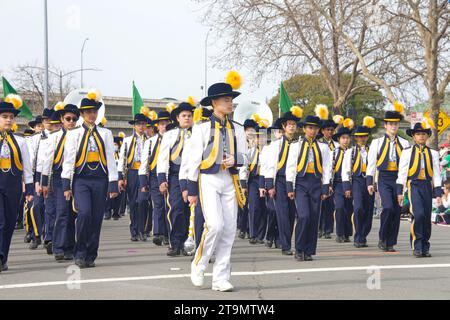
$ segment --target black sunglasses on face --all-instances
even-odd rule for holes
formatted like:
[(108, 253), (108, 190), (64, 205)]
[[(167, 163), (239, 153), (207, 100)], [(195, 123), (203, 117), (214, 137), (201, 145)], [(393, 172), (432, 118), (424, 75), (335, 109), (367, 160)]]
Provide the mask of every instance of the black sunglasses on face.
[(74, 122), (78, 121), (78, 118), (74, 117), (64, 117), (64, 120), (68, 122)]

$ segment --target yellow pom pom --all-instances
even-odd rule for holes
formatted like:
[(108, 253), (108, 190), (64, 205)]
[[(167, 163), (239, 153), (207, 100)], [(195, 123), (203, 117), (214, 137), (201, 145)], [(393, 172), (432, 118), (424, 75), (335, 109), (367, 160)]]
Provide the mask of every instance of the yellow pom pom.
[(255, 114), (252, 114), (251, 119), (258, 123), (259, 122), (261, 118), (260, 117), (257, 113), (253, 113)]
[(104, 116), (101, 120), (101, 123), (104, 127), (106, 125), (107, 121), (107, 120)]
[(125, 136), (126, 136), (124, 132), (122, 132), (122, 131), (118, 133), (118, 136), (121, 138), (125, 138)]
[(298, 106), (293, 106), (290, 110), (292, 114), (298, 118), (302, 118), (303, 116), (303, 109)]
[(344, 119), (345, 118), (341, 115), (335, 115), (334, 117), (333, 115), (333, 120), (337, 125), (341, 125), (343, 123)]
[(267, 129), (269, 126), (269, 121), (266, 119), (260, 119), (258, 123), (259, 127)]
[(61, 101), (57, 103), (54, 108), (55, 111), (59, 111), (63, 110), (65, 106), (63, 102), (61, 102)]
[(327, 120), (329, 116), (329, 111), (327, 106), (323, 104), (317, 104), (315, 108), (315, 113), (319, 118), (323, 120)]
[(352, 119), (348, 118), (346, 118), (343, 122), (343, 127), (347, 128), (351, 130), (354, 126), (354, 121)]
[(23, 102), (20, 96), (15, 94), (11, 94), (7, 95), (4, 101), (8, 103), (14, 104), (13, 105), (16, 110), (21, 108), (23, 104)]
[(188, 102), (191, 106), (195, 107), (197, 104), (196, 100), (191, 96), (190, 95), (187, 99), (187, 104)]
[(16, 132), (18, 130), (18, 126), (16, 122), (15, 121), (12, 125), (11, 130), (12, 132)]
[(154, 111), (150, 111), (148, 117), (149, 119), (153, 121), (157, 119), (157, 113)]
[(170, 113), (176, 108), (176, 105), (174, 103), (170, 103), (166, 105), (166, 111)]
[(430, 118), (426, 117), (422, 120), (421, 125), (423, 129), (435, 129), (435, 126), (434, 121)]
[(370, 116), (367, 116), (363, 118), (363, 126), (370, 128), (370, 129), (375, 127), (376, 123), (375, 125), (375, 120), (374, 118)]
[(146, 106), (142, 106), (140, 109), (140, 113), (146, 116), (147, 117), (149, 117), (150, 109)]
[(101, 94), (98, 90), (94, 89), (92, 89), (88, 92), (87, 97), (88, 99), (95, 100), (97, 102), (99, 102), (101, 98)]
[(194, 123), (196, 123), (202, 120), (203, 110), (203, 108), (201, 107), (199, 107), (194, 110), (193, 119)]
[(240, 88), (242, 84), (242, 78), (240, 74), (236, 71), (231, 71), (227, 74), (225, 82), (231, 85), (234, 91)]
[(404, 108), (403, 104), (398, 101), (396, 101), (393, 103), (394, 109), (395, 111), (401, 114), (405, 113), (404, 112)]

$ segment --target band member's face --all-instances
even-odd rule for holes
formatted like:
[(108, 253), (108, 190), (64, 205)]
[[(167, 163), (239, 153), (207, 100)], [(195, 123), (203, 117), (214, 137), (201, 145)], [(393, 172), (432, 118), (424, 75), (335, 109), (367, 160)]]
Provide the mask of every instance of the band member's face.
[(418, 144), (421, 145), (425, 145), (429, 137), (427, 133), (423, 132), (418, 132), (413, 135), (413, 137), (414, 141)]
[(155, 135), (155, 128), (152, 126), (148, 127), (147, 128), (147, 134), (150, 138), (151, 137)]
[(335, 129), (333, 127), (330, 127), (322, 129), (322, 133), (325, 139), (330, 140), (332, 137), (334, 133)]
[(344, 147), (348, 147), (350, 143), (351, 139), (350, 140), (350, 135), (346, 134), (342, 135), (341, 135), (339, 139), (339, 144)]
[(137, 134), (141, 135), (145, 132), (146, 128), (147, 122), (141, 121), (135, 123), (134, 128)]
[(71, 113), (65, 113), (61, 118), (62, 125), (63, 125), (65, 129), (71, 129), (75, 127), (78, 120), (78, 118), (75, 114)]
[(214, 112), (221, 114), (226, 114), (224, 115), (230, 114), (233, 110), (233, 98), (231, 97), (222, 97), (215, 99), (212, 101)]
[(14, 114), (9, 112), (5, 112), (0, 114), (0, 129), (6, 131), (6, 130), (10, 130), (13, 124), (14, 120)]
[(290, 135), (294, 135), (297, 129), (297, 125), (295, 121), (289, 120), (284, 124), (284, 129), (286, 133), (286, 134)]
[(317, 126), (307, 125), (306, 125), (303, 130), (307, 138), (314, 139), (318, 133), (319, 129)]
[(177, 117), (177, 121), (178, 121), (180, 127), (184, 129), (192, 127), (193, 123), (193, 113), (189, 111), (181, 111)]
[(34, 127), (34, 131), (37, 133), (39, 133), (43, 131), (44, 129), (44, 127), (42, 123), (38, 123), (40, 124), (36, 124)]
[(248, 128), (246, 128), (245, 131), (246, 136), (247, 140), (253, 140), (255, 138), (255, 134), (256, 132), (254, 128), (250, 127)]
[(284, 133), (283, 132), (282, 130), (273, 130), (273, 133), (276, 139), (278, 139), (282, 137)]
[(98, 114), (98, 110), (93, 109), (89, 109), (81, 112), (81, 115), (86, 123), (93, 125), (95, 122), (97, 118)]
[(49, 131), (52, 132), (59, 130), (61, 127), (61, 123), (57, 123), (59, 124), (50, 124), (50, 128)]
[(366, 145), (369, 138), (368, 134), (367, 136), (355, 136), (355, 140), (357, 144), (362, 145)]
[(399, 127), (399, 122), (385, 122), (385, 126), (386, 132), (390, 135), (396, 135), (398, 131)]
[(51, 125), (50, 121), (52, 120), (49, 119), (43, 119), (42, 122), (43, 126), (45, 130), (51, 131)]
[(166, 120), (162, 120), (158, 122), (158, 130), (160, 134), (164, 134), (166, 131), (166, 127), (169, 123), (170, 122)]

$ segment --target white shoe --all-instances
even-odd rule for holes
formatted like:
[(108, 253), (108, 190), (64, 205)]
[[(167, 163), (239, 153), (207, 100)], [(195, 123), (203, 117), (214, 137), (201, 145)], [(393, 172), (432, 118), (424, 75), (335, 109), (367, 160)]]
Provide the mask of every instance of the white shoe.
[(223, 281), (219, 281), (213, 282), (212, 286), (212, 290), (217, 291), (224, 292), (228, 292), (233, 291), (234, 287), (233, 286), (230, 282), (226, 280), (221, 280)]
[(191, 281), (194, 286), (198, 287), (202, 287), (204, 284), (204, 271), (200, 270), (197, 268), (191, 268)]

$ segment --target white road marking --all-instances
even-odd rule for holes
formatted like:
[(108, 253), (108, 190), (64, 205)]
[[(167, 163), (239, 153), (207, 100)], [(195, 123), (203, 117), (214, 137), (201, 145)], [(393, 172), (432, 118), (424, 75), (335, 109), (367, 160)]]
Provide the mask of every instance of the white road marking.
[[(450, 264), (421, 264), (419, 265), (389, 265), (379, 266), (375, 265), (365, 266), (343, 267), (314, 268), (304, 269), (269, 270), (265, 271), (255, 271), (231, 272), (232, 276), (257, 276), (279, 274), (306, 273), (323, 272), (355, 271), (365, 270), (377, 268), (382, 270), (405, 269), (443, 268), (450, 268)], [(189, 278), (191, 274), (177, 274), (175, 275), (158, 275), (152, 276), (130, 277), (92, 279), (69, 281), (40, 282), (16, 284), (0, 285), (0, 290), (37, 287), (42, 287), (66, 285), (83, 284), (97, 283), (120, 282), (150, 280), (175, 279), (182, 278)], [(205, 276), (211, 277), (212, 273), (206, 273)]]

